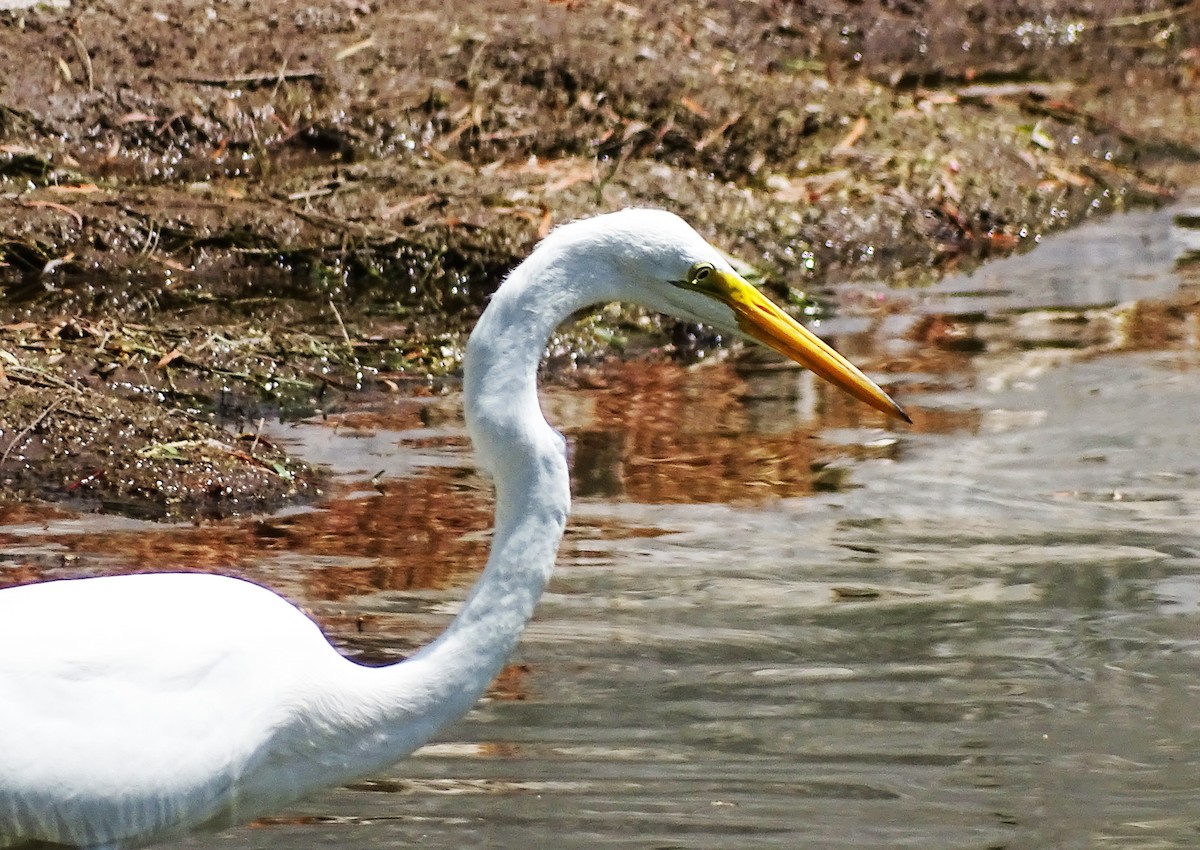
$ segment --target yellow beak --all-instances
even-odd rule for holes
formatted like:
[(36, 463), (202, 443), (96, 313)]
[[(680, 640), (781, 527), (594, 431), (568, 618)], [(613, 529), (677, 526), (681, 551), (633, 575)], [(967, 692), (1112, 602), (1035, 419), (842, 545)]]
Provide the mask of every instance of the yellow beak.
[(736, 274), (715, 269), (699, 284), (701, 290), (721, 301), (732, 309), (742, 331), (770, 348), (809, 369), (817, 375), (885, 414), (912, 423), (907, 413), (874, 382), (831, 347), (800, 324), (755, 288)]

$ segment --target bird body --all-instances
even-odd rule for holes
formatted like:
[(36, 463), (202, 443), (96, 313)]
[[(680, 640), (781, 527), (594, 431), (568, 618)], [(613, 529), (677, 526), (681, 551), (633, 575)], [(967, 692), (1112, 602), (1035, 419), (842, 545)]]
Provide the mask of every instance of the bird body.
[(548, 338), (560, 322), (589, 305), (622, 299), (756, 339), (803, 363), (882, 411), (907, 417), (876, 385), (738, 277), (724, 258), (681, 219), (663, 211), (629, 210), (558, 227), (502, 284), (471, 335), (464, 363), (464, 407), (479, 466), (493, 477), (496, 489), (495, 532), (487, 564), (456, 618), (439, 638), (407, 660), (384, 668), (361, 667), (338, 654), (308, 617), (274, 593), (239, 579), (201, 574), (151, 574), (58, 581), (0, 591), (0, 849), (49, 844), (77, 848), (129, 850), (195, 829), (218, 828), (264, 815), (313, 791), (368, 775), (406, 756), (472, 707), (514, 648), (549, 577), (571, 505), (565, 440), (543, 419), (536, 394), (536, 372)]
[[(256, 585), (230, 578), (198, 574), (145, 574), (48, 583), (0, 591), (0, 683), (0, 847), (31, 836), (71, 846), (87, 846), (139, 834), (169, 834), (175, 824), (235, 823), (315, 786), (311, 778), (336, 767), (339, 742), (328, 720), (356, 710), (346, 699), (357, 688), (352, 669), (331, 647), (312, 621), (278, 596)], [(284, 760), (289, 768), (280, 776), (271, 766)]]

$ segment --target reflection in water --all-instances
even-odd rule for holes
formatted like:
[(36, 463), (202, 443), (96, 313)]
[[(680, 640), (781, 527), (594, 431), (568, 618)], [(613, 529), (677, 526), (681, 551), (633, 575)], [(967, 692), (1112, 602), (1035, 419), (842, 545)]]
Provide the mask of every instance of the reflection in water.
[(1089, 224), (1064, 239), (1051, 240), (1031, 255), (991, 263), (970, 276), (949, 278), (922, 293), (905, 320), (893, 324), (894, 330), (905, 324), (908, 338), (919, 345), (909, 352), (923, 372), (974, 375), (976, 382), (1008, 383), (1026, 373), (1080, 358), (1121, 351), (1196, 350), (1200, 333), (1200, 280), (1181, 261), (1200, 237), (1187, 210), (1174, 214), (1160, 211), (1126, 215), (1116, 227), (1110, 221)]
[[(176, 848), (480, 846), (756, 848), (1193, 847), (1200, 833), (1200, 752), (1194, 745), (1200, 706), (1200, 461), (1197, 281), (1189, 265), (1176, 266), (1181, 226), (1166, 212), (1101, 222), (932, 290), (861, 298), (862, 315), (826, 326), (841, 345), (886, 368), (917, 425), (893, 434), (877, 416), (763, 359), (689, 369), (662, 363), (611, 365), (590, 376), (585, 389), (550, 388), (544, 407), (571, 439), (578, 504), (556, 574), (515, 659), (482, 704), (442, 741), (373, 780), (327, 794), (257, 826), (177, 842)], [(199, 569), (238, 573), (270, 585), (311, 609), (342, 649), (368, 661), (395, 660), (442, 629), (485, 557), (491, 494), (472, 469), (453, 397), (381, 404), (328, 425), (277, 429), (341, 471), (344, 488), (315, 510), (196, 526), (159, 526), (10, 507), (0, 516), (3, 583), (136, 569)]]
[(600, 389), (571, 390), (571, 403), (561, 399), (565, 391), (550, 389), (545, 402), (552, 419), (572, 438), (574, 483), (577, 497), (619, 497), (632, 502), (656, 504), (738, 501), (807, 494), (822, 487), (829, 476), (823, 472), (832, 459), (853, 453), (856, 444), (837, 446), (816, 439), (819, 427), (861, 428), (859, 443), (877, 439), (891, 427), (883, 416), (814, 381), (809, 372), (752, 358), (735, 364), (715, 363), (692, 369), (664, 363), (612, 364), (599, 376)]
[[(433, 469), (416, 479), (387, 481), (385, 493), (359, 494), (358, 498), (332, 499), (319, 510), (303, 511), (277, 517), (162, 528), (142, 526), (124, 530), (52, 535), (63, 556), (45, 561), (33, 574), (41, 580), (88, 573), (178, 570), (228, 572), (275, 585), (271, 564), (284, 554), (292, 572), (301, 559), (307, 566), (284, 582), (294, 598), (314, 601), (331, 600), (382, 590), (446, 587), (457, 583), (459, 573), (482, 567), (487, 547), (486, 537), (476, 533), (490, 522), (490, 502), (477, 487), (464, 485), (462, 470)], [(7, 548), (28, 535), (13, 536), (0, 526), (0, 540)]]

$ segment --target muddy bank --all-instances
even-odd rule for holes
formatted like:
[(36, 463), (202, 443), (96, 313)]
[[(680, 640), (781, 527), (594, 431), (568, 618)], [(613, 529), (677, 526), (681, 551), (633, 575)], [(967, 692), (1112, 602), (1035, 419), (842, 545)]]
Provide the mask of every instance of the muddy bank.
[[(1195, 2), (820, 3), (794, 8), (771, 3), (567, 3), (498, 1), (481, 4), (272, 4), (83, 4), (0, 15), (0, 88), (0, 453), (0, 486), (8, 498), (71, 497), (93, 475), (96, 506), (144, 513), (170, 501), (182, 512), (244, 510), (314, 493), (317, 475), (252, 440), (259, 416), (334, 410), (366, 394), (433, 390), (424, 375), (454, 373), (463, 336), (491, 289), (551, 225), (583, 215), (640, 203), (676, 209), (719, 245), (758, 269), (769, 292), (800, 310), (819, 311), (822, 294), (847, 281), (924, 283), (944, 272), (1035, 245), (1041, 236), (1093, 215), (1170, 197), (1177, 184), (1194, 180), (1200, 155), (1200, 20)], [(556, 364), (640, 350), (646, 327), (635, 315), (608, 312), (555, 341)], [(220, 498), (187, 498), (213, 468)], [(863, 302), (862, 311), (878, 319), (889, 307)], [(676, 332), (675, 347), (688, 348), (695, 336)]]
[(217, 517), (246, 512), (317, 494), (318, 479), (306, 465), (291, 460), (275, 446), (250, 433), (235, 434), (176, 409), (128, 403), (111, 395), (91, 392), (79, 386), (56, 386), (47, 381), (30, 386), (10, 386), (0, 416), (0, 427), (9, 438), (1, 462), (9, 499), (47, 498), (68, 499), (78, 507), (159, 519), (196, 516)]

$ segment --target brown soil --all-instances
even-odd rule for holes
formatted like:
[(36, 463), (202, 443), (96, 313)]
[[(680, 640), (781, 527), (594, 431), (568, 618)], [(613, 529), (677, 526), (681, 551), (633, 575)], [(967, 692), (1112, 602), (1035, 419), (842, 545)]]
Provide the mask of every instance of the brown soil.
[[(1200, 6), (1194, 2), (827, 0), (818, 3), (642, 2), (302, 3), (76, 3), (68, 8), (0, 13), (0, 84), (0, 488), (7, 497), (83, 498), (98, 507), (158, 515), (238, 511), (315, 493), (320, 475), (252, 437), (258, 416), (333, 409), (360, 393), (426, 386), (423, 375), (453, 372), (464, 331), (497, 281), (554, 222), (634, 204), (672, 207), (724, 248), (752, 264), (779, 298), (796, 303), (849, 279), (924, 282), (948, 270), (1034, 245), (1041, 235), (1098, 213), (1170, 197), (1176, 183), (1195, 181), (1200, 153)], [(557, 345), (564, 357), (634, 345), (634, 322), (606, 313)]]

